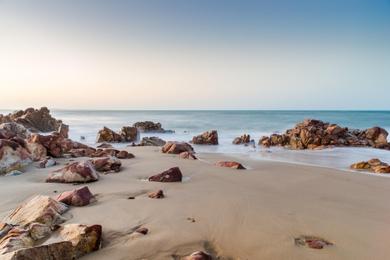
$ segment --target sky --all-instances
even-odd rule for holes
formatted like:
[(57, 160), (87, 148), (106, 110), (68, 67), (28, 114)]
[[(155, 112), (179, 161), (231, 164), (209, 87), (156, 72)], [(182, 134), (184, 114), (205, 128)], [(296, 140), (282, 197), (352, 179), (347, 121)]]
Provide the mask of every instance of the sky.
[(46, 106), (53, 108), (76, 109), (322, 109), (390, 110), (390, 0), (318, 0), (274, 1), (212, 0), (141, 0), (137, 1), (41, 0), (0, 0), (0, 108), (5, 109)]

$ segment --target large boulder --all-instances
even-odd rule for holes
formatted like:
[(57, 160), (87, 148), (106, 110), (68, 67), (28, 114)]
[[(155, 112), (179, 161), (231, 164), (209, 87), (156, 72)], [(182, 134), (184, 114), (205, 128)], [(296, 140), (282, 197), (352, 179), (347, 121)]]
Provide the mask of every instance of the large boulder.
[(0, 123), (14, 122), (22, 125), (34, 132), (47, 132), (58, 131), (58, 130), (62, 123), (62, 121), (56, 119), (51, 116), (48, 108), (44, 107), (39, 109), (29, 108), (23, 111), (23, 110), (18, 111), (11, 114), (5, 115), (0, 115)]
[(84, 187), (70, 191), (66, 191), (61, 193), (56, 199), (58, 201), (62, 203), (66, 204), (70, 206), (84, 206), (90, 204), (94, 199), (94, 195), (92, 194), (87, 186), (84, 186)]
[(239, 137), (237, 137), (233, 140), (233, 144), (237, 144), (235, 145), (242, 144), (247, 144), (251, 142), (250, 137), (250, 135), (245, 134)]
[(84, 183), (96, 181), (100, 178), (96, 171), (91, 161), (87, 160), (87, 161), (78, 162), (74, 162), (68, 165), (61, 169), (52, 172), (46, 180), (46, 182), (70, 183)]
[(121, 142), (122, 140), (122, 136), (114, 131), (106, 127), (103, 127), (103, 129), (99, 130), (96, 142), (100, 143), (103, 142)]
[(150, 132), (159, 133), (171, 133), (175, 132), (171, 130), (167, 130), (163, 129), (161, 123), (155, 123), (151, 121), (143, 121), (141, 122), (137, 122), (133, 124), (133, 127), (136, 127), (138, 130), (139, 131), (143, 133), (152, 133)]
[(216, 166), (223, 167), (225, 167), (235, 169), (246, 169), (243, 165), (237, 162), (233, 161), (220, 161), (216, 163)]
[(159, 174), (155, 175), (152, 176), (148, 178), (149, 181), (158, 182), (181, 182), (182, 180), (182, 174), (179, 168), (180, 167), (173, 167)]
[(120, 160), (118, 158), (114, 157), (106, 157), (104, 158), (100, 158), (92, 160), (92, 162), (97, 172), (110, 173), (119, 172), (122, 164)]
[(203, 133), (197, 136), (194, 136), (192, 140), (192, 143), (195, 144), (199, 144), (204, 145), (202, 144), (209, 145), (218, 145), (218, 134), (216, 130), (212, 130)]
[(140, 143), (140, 146), (164, 146), (166, 143), (167, 142), (158, 137), (143, 137)]
[(20, 170), (32, 162), (29, 152), (17, 142), (10, 140), (0, 139), (0, 174), (5, 174), (14, 170)]
[(185, 142), (175, 142), (169, 141), (162, 147), (162, 151), (163, 153), (174, 154), (179, 154), (183, 152), (189, 152), (194, 153), (194, 151), (193, 147), (189, 144)]

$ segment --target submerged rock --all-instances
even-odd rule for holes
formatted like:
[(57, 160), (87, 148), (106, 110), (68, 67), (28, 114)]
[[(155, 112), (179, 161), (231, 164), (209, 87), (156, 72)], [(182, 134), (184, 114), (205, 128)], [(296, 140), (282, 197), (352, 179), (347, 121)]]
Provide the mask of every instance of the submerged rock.
[(200, 135), (196, 136), (193, 137), (192, 142), (194, 144), (199, 144), (204, 145), (202, 144), (209, 145), (218, 145), (218, 134), (216, 130), (212, 130), (205, 132)]
[(148, 180), (150, 181), (157, 182), (181, 182), (182, 180), (182, 174), (179, 168), (180, 167), (173, 167), (159, 174), (151, 176)]
[(239, 137), (237, 137), (233, 140), (233, 144), (237, 144), (235, 145), (242, 144), (247, 144), (251, 142), (250, 137), (250, 135), (245, 134)]
[(194, 151), (193, 147), (189, 144), (185, 142), (177, 142), (169, 141), (162, 147), (162, 151), (163, 153), (174, 154), (179, 154), (183, 152), (187, 152), (194, 153)]
[(225, 167), (235, 169), (246, 169), (243, 165), (237, 162), (233, 161), (220, 161), (216, 163), (216, 166), (223, 167)]
[(96, 181), (100, 178), (99, 177), (91, 161), (87, 160), (82, 162), (74, 162), (68, 165), (61, 169), (52, 172), (46, 180), (46, 182), (72, 183), (84, 183)]

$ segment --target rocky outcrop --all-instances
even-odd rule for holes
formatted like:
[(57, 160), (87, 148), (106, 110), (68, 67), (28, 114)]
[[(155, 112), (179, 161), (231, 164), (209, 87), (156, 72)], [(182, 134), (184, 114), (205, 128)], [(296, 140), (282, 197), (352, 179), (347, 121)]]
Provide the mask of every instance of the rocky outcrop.
[(185, 142), (175, 142), (169, 141), (162, 147), (162, 151), (163, 153), (174, 154), (179, 154), (183, 152), (187, 152), (194, 153), (194, 151), (193, 147), (189, 144)]
[(235, 138), (232, 143), (237, 145), (242, 144), (247, 144), (251, 142), (250, 137), (250, 135), (245, 134), (243, 135)]
[(202, 251), (197, 251), (188, 256), (183, 259), (185, 260), (211, 260), (213, 259), (212, 256)]
[(216, 166), (223, 167), (225, 167), (235, 169), (246, 169), (243, 165), (237, 162), (233, 161), (220, 161), (216, 163)]
[(91, 161), (87, 160), (87, 161), (78, 162), (74, 162), (68, 165), (61, 169), (52, 172), (46, 180), (46, 182), (70, 183), (84, 183), (96, 181), (100, 178), (99, 177)]
[(88, 205), (89, 204), (93, 201), (94, 201), (94, 197), (87, 186), (84, 186), (84, 187), (70, 191), (66, 191), (60, 194), (56, 199), (57, 201), (61, 202), (70, 206), (79, 206), (79, 207)]
[(205, 132), (200, 135), (196, 136), (193, 137), (192, 142), (193, 144), (208, 145), (218, 145), (218, 134), (216, 130), (211, 130), (206, 132)]
[(101, 158), (92, 160), (92, 162), (96, 170), (96, 171), (106, 173), (104, 174), (110, 173), (119, 172), (122, 164), (120, 160), (118, 158), (114, 157), (108, 157), (104, 158)]
[(179, 168), (180, 167), (173, 167), (159, 174), (155, 175), (152, 176), (148, 178), (149, 181), (158, 182), (181, 182), (182, 180), (182, 174)]
[(351, 169), (360, 170), (371, 171), (369, 172), (389, 174), (390, 172), (390, 165), (386, 163), (381, 161), (378, 159), (375, 158), (368, 161), (363, 161), (355, 163), (350, 166)]
[(143, 137), (140, 143), (140, 146), (164, 146), (166, 143), (167, 142), (162, 139), (157, 137)]
[(109, 128), (105, 127), (98, 132), (97, 141), (95, 141), (99, 143), (104, 142), (110, 143), (117, 142), (132, 142), (137, 140), (138, 138), (138, 133), (137, 128), (133, 127), (125, 126), (123, 127), (122, 127), (119, 133), (117, 133)]
[(148, 195), (149, 198), (157, 199), (164, 198), (164, 194), (162, 190), (160, 190), (153, 192), (149, 192)]
[(47, 132), (58, 131), (61, 125), (62, 125), (62, 121), (56, 119), (51, 116), (48, 108), (43, 107), (39, 109), (29, 108), (25, 110), (21, 110), (7, 115), (0, 115), (0, 123), (5, 123), (14, 122), (22, 125), (34, 132)]
[(179, 154), (179, 157), (182, 159), (184, 159), (197, 160), (197, 157), (191, 152), (183, 152)]
[(144, 121), (140, 122), (135, 122), (137, 123), (133, 124), (133, 127), (137, 128), (139, 132), (146, 133), (174, 133), (174, 131), (172, 130), (167, 130), (163, 129), (161, 123), (155, 123), (151, 121)]
[(268, 137), (262, 137), (259, 142), (259, 144), (267, 147), (274, 146), (283, 146), (292, 149), (318, 149), (333, 146), (345, 146), (360, 147), (364, 146), (385, 149), (390, 149), (390, 145), (387, 141), (388, 132), (380, 127), (375, 127), (364, 130), (351, 130), (345, 127), (341, 127), (335, 124), (330, 124), (319, 120), (307, 119), (300, 123), (299, 123), (292, 129), (287, 130), (284, 134), (273, 134)]
[(31, 157), (29, 153), (20, 143), (10, 140), (0, 139), (0, 174), (6, 174), (14, 170), (20, 170), (32, 162)]

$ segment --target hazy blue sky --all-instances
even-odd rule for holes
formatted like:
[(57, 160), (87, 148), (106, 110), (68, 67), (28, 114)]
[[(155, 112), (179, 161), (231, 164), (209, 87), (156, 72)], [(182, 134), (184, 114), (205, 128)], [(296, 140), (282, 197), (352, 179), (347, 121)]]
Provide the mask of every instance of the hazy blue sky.
[(44, 105), (55, 108), (160, 109), (390, 109), (390, 0), (376, 1), (309, 0), (305, 1), (253, 1), (191, 0), (89, 1), (85, 0), (41, 1), (0, 0), (0, 78), (1, 108), (15, 108)]

